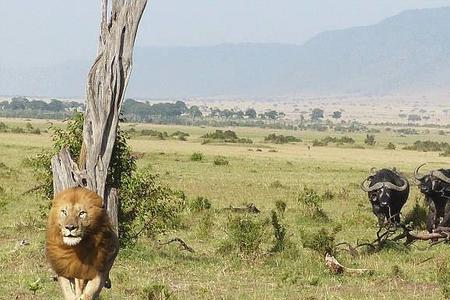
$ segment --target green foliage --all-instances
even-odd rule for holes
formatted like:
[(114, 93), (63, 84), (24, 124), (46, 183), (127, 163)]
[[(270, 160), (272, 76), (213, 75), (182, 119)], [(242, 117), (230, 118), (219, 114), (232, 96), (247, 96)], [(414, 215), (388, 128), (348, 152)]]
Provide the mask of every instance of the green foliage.
[(318, 121), (324, 117), (324, 110), (323, 110), (319, 108), (314, 108), (311, 113), (311, 120), (314, 121)]
[(262, 220), (256, 216), (247, 214), (244, 215), (229, 216), (228, 221), (226, 226), (227, 230), (227, 239), (220, 249), (222, 253), (229, 253), (230, 250), (246, 256), (250, 256), (258, 254), (262, 243), (265, 238), (265, 233), (267, 225), (267, 220)]
[(364, 143), (370, 146), (374, 146), (376, 143), (375, 139), (375, 135), (367, 134)]
[(53, 126), (49, 127), (52, 132), (53, 146), (55, 153), (61, 151), (65, 146), (69, 151), (73, 160), (76, 161), (79, 159), (82, 144), (83, 140), (83, 129), (84, 117), (82, 113), (75, 113), (71, 119), (69, 120), (65, 129)]
[[(23, 164), (25, 167), (29, 167), (33, 170), (33, 174), (38, 184), (36, 191), (44, 198), (49, 200), (53, 198), (53, 177), (51, 165), (51, 159), (55, 153), (48, 151), (42, 151), (34, 156), (24, 159)], [(49, 201), (47, 205), (41, 207), (41, 214), (44, 218), (46, 215), (51, 203)]]
[(119, 234), (122, 244), (127, 245), (133, 244), (138, 236), (142, 234), (148, 237), (155, 237), (156, 235), (181, 226), (180, 214), (185, 208), (187, 202), (183, 193), (175, 192), (159, 183), (157, 176), (153, 175), (149, 170), (142, 170), (134, 173), (132, 177), (124, 177), (120, 197), (119, 224)]
[(156, 130), (150, 129), (142, 129), (140, 133), (140, 135), (144, 136), (148, 136), (155, 137), (161, 140), (164, 140), (169, 137), (168, 136), (167, 132), (161, 132)]
[(321, 228), (320, 230), (312, 232), (301, 232), (302, 244), (304, 248), (308, 248), (313, 250), (317, 252), (321, 255), (325, 255), (327, 253), (333, 254), (335, 250), (335, 237), (337, 232), (334, 230), (330, 232), (324, 228)]
[(38, 278), (38, 279), (32, 282), (27, 283), (28, 289), (34, 294), (32, 295), (36, 295), (36, 292), (42, 288), (41, 278)]
[(0, 123), (0, 132), (7, 132), (8, 128), (8, 127), (5, 123), (1, 122)]
[(214, 165), (218, 166), (222, 166), (230, 164), (229, 163), (229, 161), (225, 158), (227, 157), (221, 156), (216, 156), (214, 159)]
[(278, 214), (274, 211), (272, 211), (271, 214), (271, 220), (272, 226), (274, 231), (275, 243), (272, 249), (271, 248), (271, 252), (279, 252), (283, 251), (285, 247), (286, 237), (286, 229), (284, 225), (279, 222)]
[(23, 128), (17, 127), (12, 127), (11, 129), (11, 133), (22, 134), (20, 133), (25, 133), (25, 130)]
[(272, 133), (274, 134), (270, 134), (264, 138), (264, 141), (277, 144), (282, 144), (294, 142), (299, 142), (303, 141), (299, 138), (292, 136), (276, 135), (278, 134)]
[(338, 137), (326, 136), (320, 140), (316, 139), (313, 142), (313, 146), (326, 146), (330, 143), (335, 143), (339, 145), (344, 144), (354, 144), (355, 142), (356, 141), (352, 138), (347, 136)]
[(142, 299), (147, 300), (176, 300), (176, 298), (167, 286), (163, 284), (154, 284), (143, 288), (142, 293)]
[(186, 141), (188, 136), (191, 136), (188, 133), (180, 131), (177, 131), (173, 133), (170, 136), (173, 138), (177, 139), (181, 141)]
[(193, 161), (202, 161), (204, 157), (203, 153), (199, 152), (196, 152), (192, 154), (190, 158), (192, 162)]
[(208, 133), (200, 137), (205, 139), (206, 141), (211, 140), (219, 141), (227, 143), (243, 143), (250, 144), (254, 142), (250, 139), (246, 138), (239, 138), (235, 132), (231, 130), (227, 130), (225, 131), (221, 130), (217, 130), (213, 133)]
[(190, 201), (189, 204), (189, 209), (194, 212), (198, 212), (211, 209), (212, 207), (210, 200), (204, 197), (199, 196)]
[(282, 200), (277, 200), (275, 203), (275, 205), (276, 209), (281, 216), (284, 217), (284, 214), (286, 210), (287, 206), (286, 202)]
[(417, 140), (413, 145), (404, 147), (403, 149), (408, 150), (412, 150), (424, 152), (441, 151), (449, 151), (450, 149), (450, 144), (446, 142), (438, 142), (427, 140), (428, 141), (423, 141)]
[(386, 147), (387, 150), (395, 150), (396, 148), (396, 146), (391, 142), (389, 142)]
[(305, 186), (303, 191), (299, 194), (298, 198), (298, 202), (302, 211), (304, 215), (322, 221), (329, 221), (329, 218), (323, 209), (322, 209), (320, 204), (322, 203), (324, 199), (323, 195), (321, 195), (313, 189)]

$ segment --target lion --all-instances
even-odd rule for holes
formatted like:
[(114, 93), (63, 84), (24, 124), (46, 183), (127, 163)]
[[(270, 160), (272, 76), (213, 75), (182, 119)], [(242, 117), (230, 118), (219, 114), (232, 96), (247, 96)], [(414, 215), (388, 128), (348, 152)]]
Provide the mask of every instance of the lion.
[(47, 225), (46, 246), (46, 252), (47, 258), (52, 268), (57, 275), (65, 300), (88, 299), (94, 299), (98, 297), (103, 286), (110, 288), (109, 273), (119, 249), (117, 236), (111, 225), (106, 211), (102, 206), (102, 198), (95, 193), (85, 188), (69, 188), (56, 195), (52, 202)]

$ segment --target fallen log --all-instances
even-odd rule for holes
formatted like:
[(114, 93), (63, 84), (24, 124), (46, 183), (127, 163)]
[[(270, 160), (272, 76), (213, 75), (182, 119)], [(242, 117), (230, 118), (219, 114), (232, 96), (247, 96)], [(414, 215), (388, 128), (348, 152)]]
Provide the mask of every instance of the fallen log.
[(334, 274), (341, 274), (346, 273), (360, 275), (368, 274), (373, 273), (373, 270), (368, 269), (350, 268), (344, 266), (340, 263), (339, 263), (335, 257), (328, 253), (326, 253), (325, 258), (325, 263), (328, 269)]

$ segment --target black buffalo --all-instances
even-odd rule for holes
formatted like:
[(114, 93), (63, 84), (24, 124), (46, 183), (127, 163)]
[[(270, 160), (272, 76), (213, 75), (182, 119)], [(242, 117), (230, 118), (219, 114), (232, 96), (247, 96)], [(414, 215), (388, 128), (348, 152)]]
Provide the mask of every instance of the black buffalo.
[(430, 171), (427, 175), (419, 175), (419, 169), (426, 164), (422, 164), (416, 168), (414, 175), (418, 183), (419, 190), (425, 195), (425, 198), (429, 206), (429, 210), (427, 222), (427, 228), (430, 233), (436, 228), (440, 226), (445, 227), (450, 227), (450, 169), (439, 169)]
[(409, 195), (409, 183), (406, 178), (397, 173), (395, 170), (385, 169), (381, 169), (365, 179), (361, 185), (362, 190), (366, 191), (372, 206), (373, 212), (377, 217), (380, 226), (393, 221), (396, 223), (400, 223), (400, 212), (407, 200)]

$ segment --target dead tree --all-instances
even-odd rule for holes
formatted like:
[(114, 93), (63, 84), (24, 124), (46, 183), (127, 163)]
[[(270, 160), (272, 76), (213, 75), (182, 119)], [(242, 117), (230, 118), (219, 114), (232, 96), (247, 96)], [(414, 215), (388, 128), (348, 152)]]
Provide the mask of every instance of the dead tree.
[(107, 176), (114, 144), (116, 138), (120, 112), (125, 92), (131, 72), (133, 48), (139, 23), (148, 0), (101, 0), (102, 7), (101, 12), (101, 21), (99, 42), (96, 59), (88, 75), (86, 90), (87, 95), (85, 117), (83, 132), (83, 143), (82, 152), (78, 165), (73, 161), (68, 150), (64, 149), (52, 159), (53, 185), (55, 194), (67, 188), (79, 186), (85, 187), (99, 194), (104, 200), (104, 205), (107, 209), (111, 220), (117, 231), (117, 217), (118, 191), (113, 187), (107, 185)]

